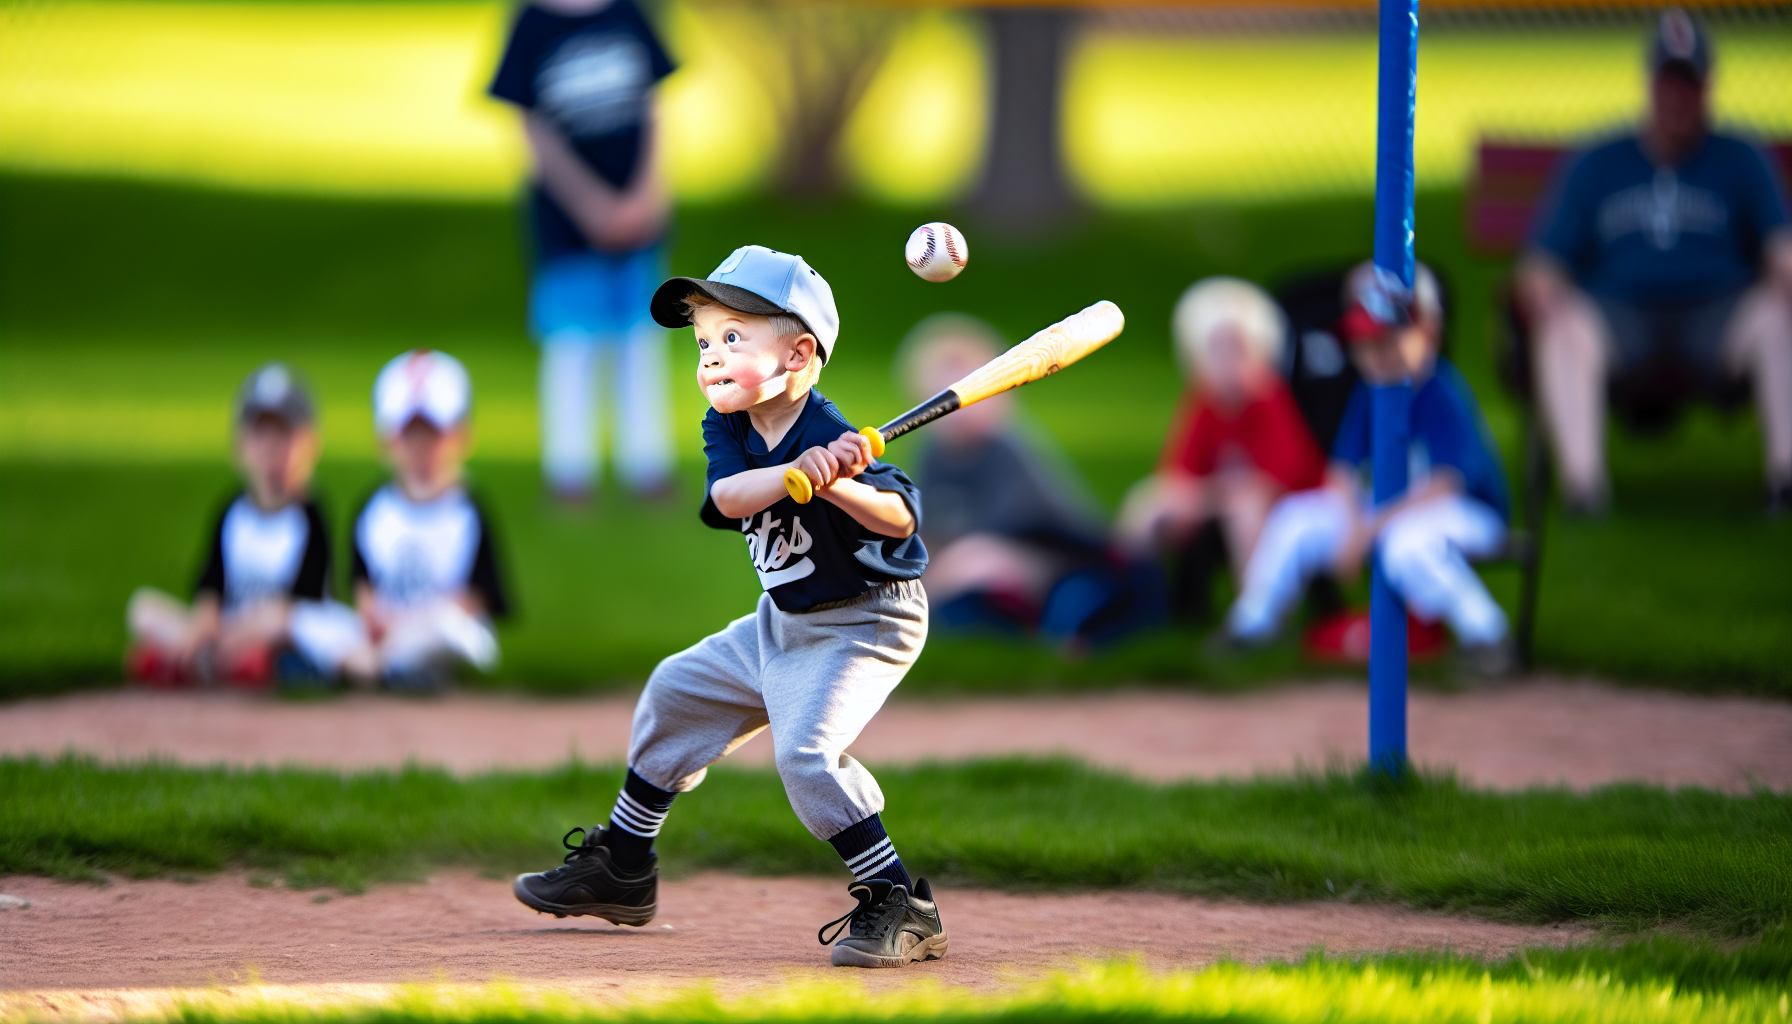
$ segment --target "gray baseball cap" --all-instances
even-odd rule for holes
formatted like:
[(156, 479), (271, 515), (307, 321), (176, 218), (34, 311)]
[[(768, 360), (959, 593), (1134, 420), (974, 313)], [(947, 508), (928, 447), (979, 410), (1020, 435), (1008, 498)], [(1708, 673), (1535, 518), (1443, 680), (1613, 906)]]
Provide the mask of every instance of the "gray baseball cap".
[(839, 316), (830, 285), (799, 256), (780, 252), (758, 245), (749, 245), (736, 249), (705, 279), (673, 277), (660, 286), (650, 304), (651, 315), (659, 325), (670, 328), (684, 327), (691, 322), (682, 302), (697, 290), (722, 304), (742, 312), (766, 316), (785, 314), (798, 318), (816, 338), (822, 362), (826, 365), (839, 332)]
[(302, 379), (284, 364), (276, 362), (265, 365), (250, 374), (239, 388), (235, 403), (236, 421), (241, 426), (249, 426), (263, 416), (272, 416), (292, 427), (308, 426), (315, 421), (315, 407)]
[(1693, 18), (1683, 8), (1673, 7), (1663, 12), (1652, 40), (1649, 59), (1650, 74), (1658, 73), (1671, 63), (1687, 66), (1701, 81), (1708, 75), (1712, 61), (1709, 39)]

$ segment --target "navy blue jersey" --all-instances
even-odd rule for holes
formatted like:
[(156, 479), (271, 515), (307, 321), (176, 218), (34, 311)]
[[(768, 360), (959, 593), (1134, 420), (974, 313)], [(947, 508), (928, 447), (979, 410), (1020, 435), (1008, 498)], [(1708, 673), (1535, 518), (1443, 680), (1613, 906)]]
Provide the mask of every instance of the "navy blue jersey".
[(800, 415), (776, 447), (768, 451), (745, 411), (724, 415), (711, 408), (704, 418), (703, 433), (708, 464), (706, 494), (700, 517), (707, 526), (741, 531), (764, 590), (783, 612), (802, 612), (820, 604), (850, 599), (881, 583), (920, 578), (928, 559), (919, 531), (922, 513), (920, 491), (901, 470), (890, 463), (877, 462), (855, 479), (877, 489), (900, 494), (916, 520), (916, 532), (906, 539), (889, 538), (868, 530), (839, 507), (819, 497), (802, 506), (786, 495), (757, 515), (740, 519), (723, 516), (707, 495), (714, 482), (745, 471), (787, 464), (809, 448), (827, 445), (854, 428), (820, 392), (812, 390)]
[(1755, 148), (1736, 138), (1712, 134), (1695, 154), (1680, 167), (1659, 167), (1651, 163), (1636, 138), (1625, 138), (1591, 148), (1559, 170), (1533, 243), (1561, 258), (1585, 290), (1642, 306), (1696, 303), (1739, 291), (1759, 277), (1765, 239), (1787, 221), (1786, 202), (1767, 159)]
[[(562, 15), (525, 5), (514, 24), (504, 56), (489, 88), (491, 95), (540, 114), (554, 124), (592, 171), (619, 191), (630, 186), (640, 161), (651, 89), (675, 67), (646, 19), (631, 0), (615, 0), (589, 15)], [(591, 246), (567, 214), (538, 183), (532, 195), (536, 245), (542, 259), (591, 250)]]
[[(1417, 387), (1412, 397), (1409, 454), (1409, 487), (1419, 486), (1435, 466), (1449, 466), (1461, 477), (1467, 494), (1494, 509), (1503, 519), (1509, 517), (1509, 501), (1504, 471), (1470, 387), (1450, 362), (1439, 356), (1433, 375)], [(1368, 467), (1371, 457), (1371, 392), (1368, 383), (1359, 383), (1351, 395), (1333, 445), (1331, 460), (1360, 468)]]

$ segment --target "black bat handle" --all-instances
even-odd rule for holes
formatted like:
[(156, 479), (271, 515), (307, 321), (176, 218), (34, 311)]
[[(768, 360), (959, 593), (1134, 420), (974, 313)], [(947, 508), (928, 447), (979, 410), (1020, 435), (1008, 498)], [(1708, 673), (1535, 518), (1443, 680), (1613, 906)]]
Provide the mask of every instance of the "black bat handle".
[(961, 404), (959, 395), (951, 389), (946, 389), (879, 428), (879, 432), (886, 442), (907, 433), (960, 408)]

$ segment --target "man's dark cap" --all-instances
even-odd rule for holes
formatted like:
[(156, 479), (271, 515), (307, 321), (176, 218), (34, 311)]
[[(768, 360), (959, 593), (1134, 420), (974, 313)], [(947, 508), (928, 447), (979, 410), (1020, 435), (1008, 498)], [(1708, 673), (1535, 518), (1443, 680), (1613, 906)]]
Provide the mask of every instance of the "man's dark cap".
[(1670, 65), (1682, 66), (1700, 80), (1705, 79), (1710, 71), (1712, 56), (1708, 37), (1693, 18), (1682, 8), (1675, 7), (1664, 11), (1659, 20), (1652, 40), (1649, 59), (1650, 75), (1658, 74)]
[(292, 427), (309, 426), (315, 422), (315, 406), (303, 380), (286, 365), (277, 362), (262, 366), (247, 377), (236, 395), (236, 421), (239, 426), (249, 426), (264, 416), (272, 416)]

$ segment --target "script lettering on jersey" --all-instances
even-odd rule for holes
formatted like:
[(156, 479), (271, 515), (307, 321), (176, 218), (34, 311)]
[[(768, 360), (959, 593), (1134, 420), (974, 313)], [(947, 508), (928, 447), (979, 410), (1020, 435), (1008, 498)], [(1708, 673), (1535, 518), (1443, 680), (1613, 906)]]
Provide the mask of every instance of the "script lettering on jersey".
[[(743, 517), (741, 528), (747, 542), (750, 557), (764, 589), (768, 591), (778, 586), (810, 576), (816, 571), (815, 563), (804, 554), (812, 547), (813, 539), (804, 529), (798, 516), (793, 516), (787, 533), (777, 531), (784, 522), (767, 510), (761, 514), (759, 525), (755, 529), (753, 516)], [(806, 556), (794, 563), (789, 561), (796, 556)]]

